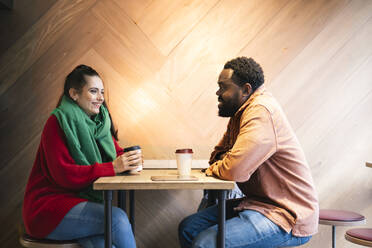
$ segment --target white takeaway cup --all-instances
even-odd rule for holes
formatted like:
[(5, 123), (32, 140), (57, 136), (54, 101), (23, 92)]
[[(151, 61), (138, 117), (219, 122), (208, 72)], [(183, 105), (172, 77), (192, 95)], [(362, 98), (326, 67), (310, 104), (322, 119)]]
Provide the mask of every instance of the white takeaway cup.
[(185, 177), (189, 177), (191, 173), (192, 157), (193, 153), (192, 149), (188, 148), (184, 149), (177, 149), (175, 153), (176, 153), (176, 158), (177, 164), (178, 174), (180, 178)]

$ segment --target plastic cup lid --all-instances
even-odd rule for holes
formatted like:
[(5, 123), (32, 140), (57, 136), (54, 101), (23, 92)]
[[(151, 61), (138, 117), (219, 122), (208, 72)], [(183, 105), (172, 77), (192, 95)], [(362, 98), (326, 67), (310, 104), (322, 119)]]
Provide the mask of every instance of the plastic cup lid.
[(137, 145), (135, 146), (127, 147), (122, 150), (125, 152), (127, 152), (135, 150), (141, 149), (141, 147)]
[(192, 155), (193, 151), (193, 150), (189, 148), (185, 148), (187, 149), (177, 149), (175, 153), (191, 153)]

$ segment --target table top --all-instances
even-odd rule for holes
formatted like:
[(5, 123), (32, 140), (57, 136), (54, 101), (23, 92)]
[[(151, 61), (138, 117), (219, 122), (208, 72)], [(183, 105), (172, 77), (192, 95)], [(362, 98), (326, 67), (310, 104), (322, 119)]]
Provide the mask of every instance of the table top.
[(372, 168), (372, 162), (366, 162), (366, 166)]
[(196, 177), (199, 179), (195, 181), (155, 181), (151, 180), (151, 176), (177, 176), (177, 170), (167, 169), (145, 169), (137, 174), (131, 175), (132, 174), (119, 175), (111, 177), (102, 177), (96, 180), (93, 185), (93, 189), (98, 190), (128, 190), (132, 189), (139, 190), (152, 190), (156, 189), (160, 190), (175, 189), (226, 189), (226, 190), (234, 188), (234, 181), (229, 181), (223, 180), (213, 177), (209, 177), (202, 173), (200, 169), (196, 170), (192, 170), (191, 175)]

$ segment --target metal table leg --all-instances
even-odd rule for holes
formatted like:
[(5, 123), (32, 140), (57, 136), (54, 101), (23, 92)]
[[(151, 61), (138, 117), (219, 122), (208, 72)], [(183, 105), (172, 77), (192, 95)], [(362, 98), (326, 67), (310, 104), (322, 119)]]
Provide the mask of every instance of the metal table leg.
[(105, 212), (104, 216), (105, 234), (104, 232), (105, 238), (105, 248), (112, 248), (112, 190), (106, 190), (103, 192), (104, 196), (104, 204)]
[(215, 205), (217, 202), (217, 192), (219, 191), (215, 190), (207, 190), (208, 196), (207, 207), (209, 207)]
[(220, 190), (218, 193), (218, 205), (219, 213), (218, 226), (217, 243), (217, 247), (220, 248), (224, 248), (225, 246), (225, 231), (226, 211), (226, 195), (227, 191), (225, 190)]
[(129, 215), (130, 215), (129, 219), (132, 226), (133, 235), (135, 235), (135, 194), (134, 190), (130, 190), (129, 193), (129, 197), (130, 211)]
[(118, 190), (118, 204), (119, 208), (120, 208), (126, 212), (126, 190)]

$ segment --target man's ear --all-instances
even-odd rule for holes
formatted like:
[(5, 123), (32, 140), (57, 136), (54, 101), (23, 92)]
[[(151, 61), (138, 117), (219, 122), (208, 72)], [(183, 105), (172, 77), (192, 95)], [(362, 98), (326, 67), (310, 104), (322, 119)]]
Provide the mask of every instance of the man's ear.
[(77, 100), (78, 96), (78, 91), (74, 88), (70, 88), (69, 90), (69, 94), (71, 98), (75, 101)]
[(243, 90), (243, 97), (249, 97), (251, 95), (252, 91), (252, 87), (250, 83), (245, 83), (242, 88)]

